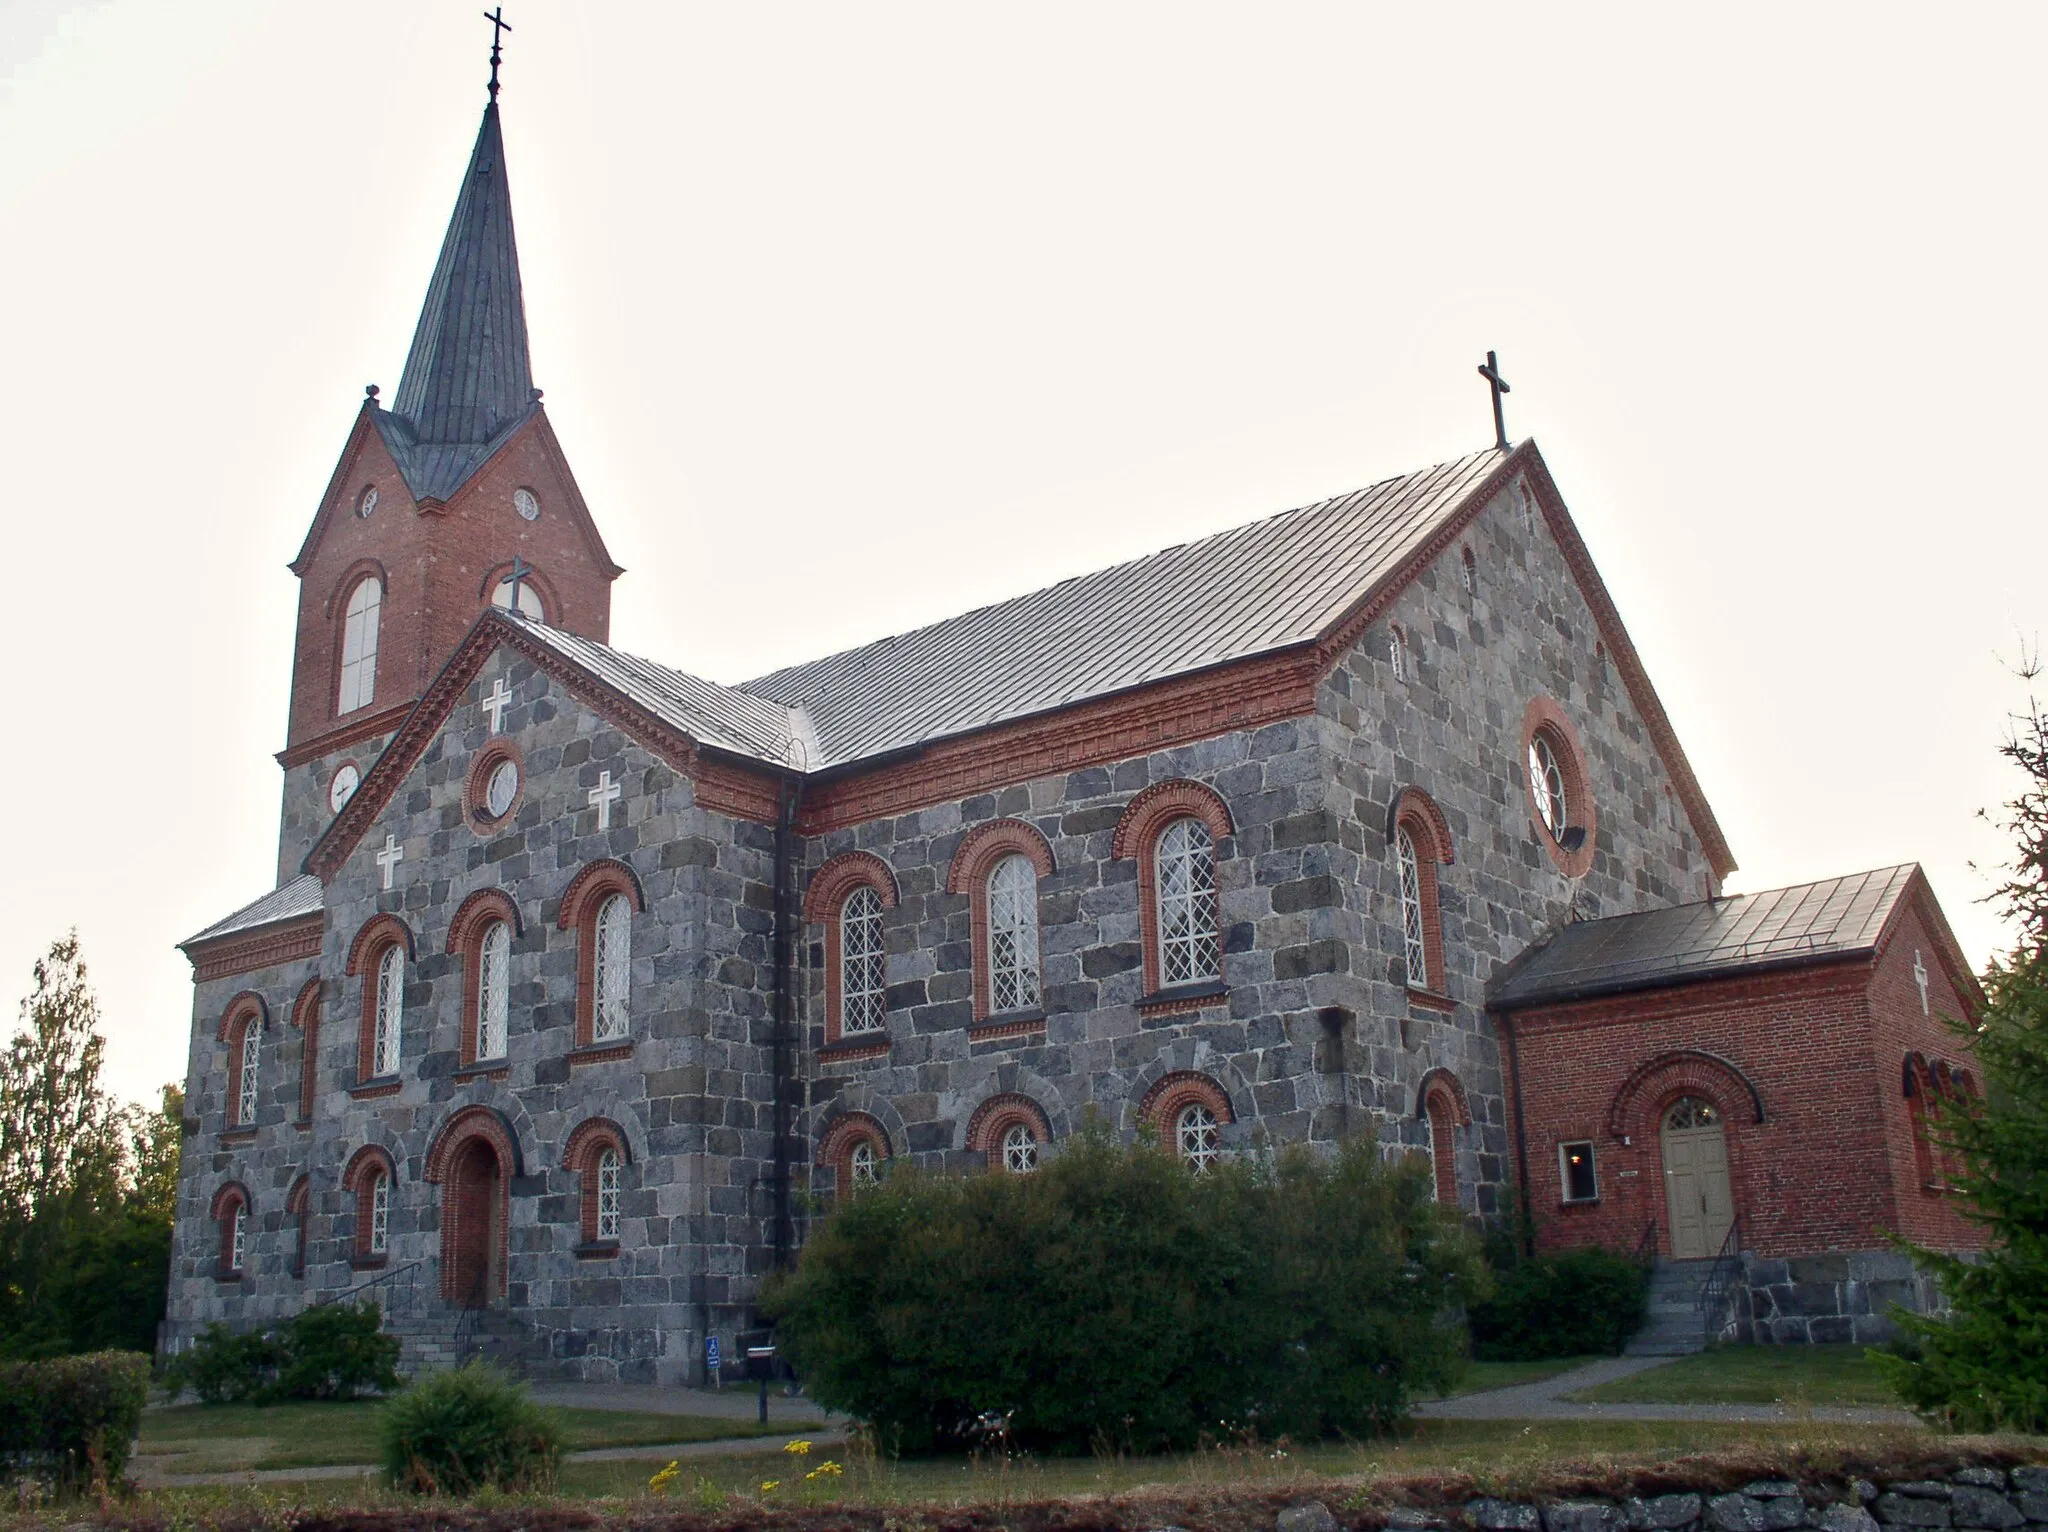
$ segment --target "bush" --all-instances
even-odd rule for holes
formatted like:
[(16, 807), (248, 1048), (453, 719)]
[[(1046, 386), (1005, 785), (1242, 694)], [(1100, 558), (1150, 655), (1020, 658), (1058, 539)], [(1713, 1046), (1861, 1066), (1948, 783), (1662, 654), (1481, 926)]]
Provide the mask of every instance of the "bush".
[(1468, 1315), (1475, 1355), (1484, 1360), (1528, 1360), (1596, 1353), (1617, 1354), (1644, 1323), (1647, 1297), (1647, 1275), (1633, 1260), (1604, 1249), (1595, 1247), (1520, 1259), (1497, 1273), (1494, 1295), (1471, 1308)]
[(484, 1364), (473, 1362), (457, 1370), (429, 1375), (384, 1405), (378, 1421), (383, 1462), (394, 1486), (416, 1493), (464, 1496), (488, 1487), (508, 1491), (546, 1490), (553, 1486), (560, 1450), (560, 1434), (552, 1416), (529, 1401), (525, 1389)]
[(1101, 1134), (1082, 1134), (1032, 1176), (935, 1177), (908, 1170), (843, 1201), (810, 1237), (795, 1273), (772, 1284), (764, 1297), (790, 1359), (819, 1402), (872, 1423), (897, 1450), (961, 1444), (994, 1430), (1036, 1448), (1153, 1450), (1245, 1430), (1306, 1438), (1380, 1431), (1402, 1418), (1415, 1391), (1447, 1387), (1462, 1366), (1463, 1330), (1447, 1320), (1484, 1279), (1468, 1233), (1432, 1200), (1428, 1172), (1412, 1162), (1390, 1167), (1367, 1139), (1330, 1158), (1297, 1149), (1263, 1165), (1229, 1164), (1199, 1178), (1157, 1147), (1119, 1148)]
[(102, 1476), (108, 1483), (120, 1478), (147, 1399), (150, 1358), (139, 1353), (103, 1352), (36, 1362), (0, 1362), (0, 1474), (47, 1472), (63, 1488), (76, 1488)]
[(350, 1399), (366, 1389), (389, 1391), (399, 1386), (395, 1368), (400, 1349), (398, 1338), (382, 1333), (380, 1311), (375, 1303), (318, 1305), (302, 1311), (277, 1330), (237, 1335), (220, 1322), (212, 1323), (188, 1350), (166, 1361), (163, 1382), (174, 1393), (189, 1387), (206, 1403), (266, 1402), (281, 1399)]

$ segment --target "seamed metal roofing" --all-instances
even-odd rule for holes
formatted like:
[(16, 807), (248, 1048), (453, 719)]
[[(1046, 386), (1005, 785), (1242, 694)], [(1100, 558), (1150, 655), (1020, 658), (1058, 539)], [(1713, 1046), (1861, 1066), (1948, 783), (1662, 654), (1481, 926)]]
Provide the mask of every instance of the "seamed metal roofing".
[(743, 684), (738, 690), (804, 711), (815, 729), (820, 755), (810, 768), (834, 766), (1316, 639), (1384, 581), (1506, 461), (1509, 454), (1492, 449), (1297, 509)]
[(1644, 912), (1574, 923), (1517, 959), (1493, 984), (1488, 1002), (1491, 1009), (1506, 1010), (1726, 976), (1760, 968), (1848, 957), (1872, 951), (1919, 869), (1907, 864), (1797, 886)]
[(319, 879), (309, 873), (284, 884), (180, 943), (184, 947), (283, 921), (319, 913), (323, 907), (323, 889)]

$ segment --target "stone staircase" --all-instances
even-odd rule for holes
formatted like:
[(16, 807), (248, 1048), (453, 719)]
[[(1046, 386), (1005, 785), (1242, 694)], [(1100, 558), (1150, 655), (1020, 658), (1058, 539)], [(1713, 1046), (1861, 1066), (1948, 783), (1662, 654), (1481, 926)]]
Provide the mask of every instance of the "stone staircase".
[(1717, 1263), (1712, 1260), (1678, 1261), (1659, 1259), (1653, 1268), (1649, 1288), (1646, 1325), (1625, 1346), (1625, 1356), (1680, 1356), (1704, 1350), (1707, 1339), (1707, 1319), (1699, 1304)]

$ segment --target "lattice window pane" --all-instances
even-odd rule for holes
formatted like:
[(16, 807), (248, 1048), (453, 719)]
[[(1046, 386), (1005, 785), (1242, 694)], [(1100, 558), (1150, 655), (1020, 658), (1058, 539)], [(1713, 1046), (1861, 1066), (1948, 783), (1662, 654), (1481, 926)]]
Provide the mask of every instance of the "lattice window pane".
[(1425, 987), (1429, 981), (1425, 940), (1419, 862), (1412, 838), (1406, 828), (1397, 830), (1397, 852), (1408, 983)]
[(1161, 983), (1168, 986), (1218, 978), (1221, 973), (1213, 844), (1207, 827), (1198, 820), (1186, 818), (1173, 821), (1162, 833), (1157, 844), (1156, 867)]
[(615, 894), (606, 899), (598, 913), (596, 924), (595, 1002), (593, 1020), (593, 1039), (600, 1042), (622, 1039), (628, 1035), (630, 1022), (630, 902), (624, 894)]
[(878, 894), (870, 887), (857, 888), (846, 900), (841, 917), (841, 1032), (848, 1035), (880, 1030), (886, 1011), (886, 962), (882, 905)]
[(1217, 1117), (1206, 1104), (1196, 1102), (1182, 1109), (1176, 1120), (1176, 1145), (1179, 1153), (1196, 1174), (1206, 1173), (1220, 1156), (1220, 1136)]
[(389, 1177), (380, 1171), (376, 1173), (372, 1184), (370, 1200), (370, 1217), (367, 1246), (370, 1255), (380, 1255), (386, 1253), (388, 1246), (391, 1184)]
[(1038, 1168), (1039, 1147), (1028, 1125), (1018, 1123), (1010, 1127), (1002, 1138), (1002, 1155), (1004, 1168), (1012, 1173), (1027, 1174)]
[(862, 1140), (854, 1145), (849, 1156), (850, 1181), (855, 1186), (873, 1185), (879, 1180), (878, 1154), (874, 1145), (870, 1140)]
[(394, 942), (386, 948), (379, 961), (376, 989), (373, 1058), (373, 1074), (380, 1077), (396, 1074), (400, 1066), (400, 1055), (403, 994), (403, 948)]
[(1539, 733), (1532, 739), (1529, 750), (1529, 768), (1531, 783), (1539, 813), (1545, 826), (1554, 837), (1561, 835), (1568, 822), (1568, 810), (1563, 773), (1554, 748), (1546, 736)]
[(254, 1123), (258, 1105), (261, 1025), (257, 1018), (251, 1017), (245, 1024), (242, 1038), (236, 1120), (240, 1124)]
[(478, 1059), (496, 1059), (505, 1055), (508, 1041), (510, 928), (506, 921), (494, 921), (486, 928), (479, 956), (478, 993), (476, 1027), (476, 1055)]
[(619, 1160), (615, 1151), (606, 1148), (599, 1155), (597, 1169), (596, 1237), (601, 1240), (613, 1240), (618, 1237), (620, 1213)]
[(357, 585), (350, 598), (345, 616), (342, 659), (337, 711), (343, 715), (368, 704), (374, 699), (375, 671), (382, 592), (381, 583), (375, 579), (366, 579)]
[(997, 1012), (1033, 1007), (1040, 1002), (1039, 940), (1035, 868), (1025, 856), (1013, 855), (1000, 862), (991, 874), (987, 888), (990, 992), (990, 1009)]
[(240, 1272), (244, 1267), (246, 1250), (247, 1207), (237, 1200), (232, 1211), (229, 1270)]

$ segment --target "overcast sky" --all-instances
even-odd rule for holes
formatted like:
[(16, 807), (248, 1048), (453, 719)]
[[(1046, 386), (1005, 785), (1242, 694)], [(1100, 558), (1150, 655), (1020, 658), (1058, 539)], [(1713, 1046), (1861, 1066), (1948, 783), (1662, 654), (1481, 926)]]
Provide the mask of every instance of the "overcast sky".
[[(1995, 748), (2023, 689), (2006, 667), (2042, 628), (2048, 532), (2032, 450), (2045, 402), (2039, 88), (2048, 6), (1065, 4), (511, 4), (503, 105), (536, 382), (615, 558), (614, 643), (728, 682), (1486, 446), (1492, 422), (1475, 364), (1494, 347), (1511, 382), (1510, 433), (1539, 439), (1741, 862), (1739, 891), (1918, 859), (1977, 963), (2004, 939), (1982, 896), (2002, 841), (1975, 816), (2013, 791)], [(137, 1096), (184, 1072), (190, 969), (172, 944), (271, 886), (296, 587), (287, 570), (370, 381), (392, 392), (478, 121), (489, 35), (476, 0), (339, 4), (0, 4), (0, 421), (9, 562), (0, 627), (14, 677), (0, 757), (0, 997), (25, 993), (36, 954), (76, 924), (103, 997), (115, 1086)]]

